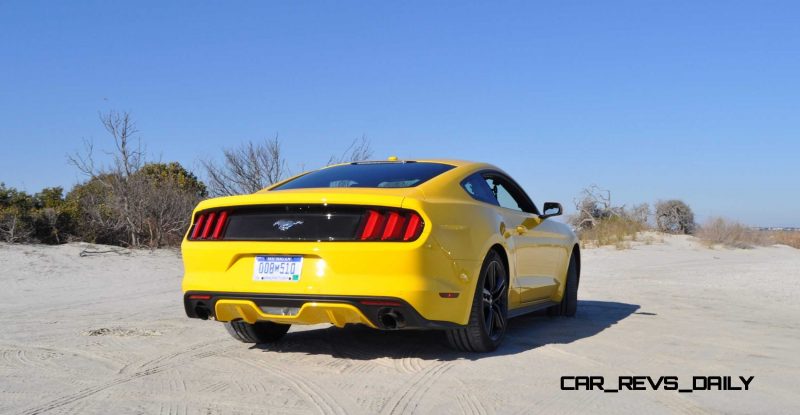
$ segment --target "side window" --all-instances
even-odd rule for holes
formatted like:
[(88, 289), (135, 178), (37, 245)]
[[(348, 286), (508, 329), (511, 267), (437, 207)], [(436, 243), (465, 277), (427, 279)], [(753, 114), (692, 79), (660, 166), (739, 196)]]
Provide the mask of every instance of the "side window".
[(494, 205), (499, 205), (498, 201), (492, 192), (483, 176), (479, 174), (473, 174), (460, 183), (470, 196), (477, 200)]
[(506, 177), (489, 173), (484, 176), (488, 187), (498, 201), (498, 204), (502, 207), (527, 213), (538, 214), (538, 210), (536, 208), (524, 192), (511, 180)]
[(520, 203), (514, 196), (509, 189), (505, 186), (501, 180), (489, 177), (485, 180), (488, 186), (496, 197), (498, 204), (502, 207), (514, 210), (524, 211)]

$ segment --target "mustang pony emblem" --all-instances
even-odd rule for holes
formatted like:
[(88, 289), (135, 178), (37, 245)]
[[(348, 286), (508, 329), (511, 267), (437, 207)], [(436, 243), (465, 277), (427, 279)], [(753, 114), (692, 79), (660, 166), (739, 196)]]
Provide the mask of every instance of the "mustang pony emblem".
[(295, 225), (299, 225), (305, 223), (301, 220), (294, 221), (290, 220), (279, 220), (275, 222), (274, 222), (273, 226), (278, 228), (281, 231), (286, 231), (295, 226)]

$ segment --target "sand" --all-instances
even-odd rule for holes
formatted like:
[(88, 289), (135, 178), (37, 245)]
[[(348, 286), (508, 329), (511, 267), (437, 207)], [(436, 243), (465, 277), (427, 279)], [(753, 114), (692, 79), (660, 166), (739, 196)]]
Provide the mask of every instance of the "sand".
[[(287, 413), (363, 414), (446, 413), (488, 414), (497, 413), (800, 413), (800, 304), (800, 250), (782, 246), (746, 250), (708, 249), (689, 237), (665, 237), (662, 243), (635, 243), (631, 249), (602, 248), (585, 250), (578, 316), (572, 319), (525, 316), (511, 321), (506, 341), (497, 352), (483, 355), (458, 353), (446, 348), (441, 332), (380, 332), (358, 327), (338, 329), (326, 325), (294, 327), (283, 341), (273, 346), (251, 346), (231, 340), (220, 322), (186, 319), (182, 307), (180, 285), (182, 266), (177, 250), (121, 252), (79, 256), (86, 244), (56, 246), (0, 245), (0, 413), (141, 413), (152, 414)], [(676, 376), (689, 387), (694, 376), (755, 376), (748, 391), (700, 391), (689, 394), (662, 390), (607, 392), (560, 390), (560, 377), (602, 375), (613, 384), (620, 375)]]

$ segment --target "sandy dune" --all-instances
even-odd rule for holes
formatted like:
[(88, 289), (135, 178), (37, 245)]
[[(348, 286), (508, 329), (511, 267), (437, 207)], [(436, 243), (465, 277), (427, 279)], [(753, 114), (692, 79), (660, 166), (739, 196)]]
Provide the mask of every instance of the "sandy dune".
[[(596, 249), (585, 251), (579, 313), (575, 319), (552, 319), (538, 315), (513, 320), (504, 347), (490, 355), (459, 354), (446, 348), (439, 332), (380, 332), (356, 327), (340, 330), (326, 326), (294, 327), (284, 341), (273, 347), (250, 347), (230, 339), (221, 324), (184, 318), (180, 292), (181, 263), (176, 251), (78, 256), (84, 245), (48, 246), (0, 245), (0, 320), (0, 413), (143, 413), (152, 414), (285, 413), (377, 414), (418, 413), (665, 413), (800, 413), (800, 330), (800, 250), (780, 246), (748, 250), (706, 249), (687, 237), (669, 237), (662, 243), (635, 245), (632, 250)], [(708, 391), (683, 394), (673, 391), (560, 391), (561, 375), (605, 375), (608, 383), (624, 375), (676, 375), (690, 384), (693, 375), (755, 376), (749, 391)]]

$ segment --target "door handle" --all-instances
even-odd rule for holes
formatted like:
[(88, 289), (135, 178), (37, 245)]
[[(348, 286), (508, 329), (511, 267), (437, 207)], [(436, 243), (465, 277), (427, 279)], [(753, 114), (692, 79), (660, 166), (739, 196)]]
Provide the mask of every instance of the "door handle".
[(524, 226), (521, 225), (516, 227), (516, 230), (518, 234), (523, 234), (527, 232), (529, 230)]

